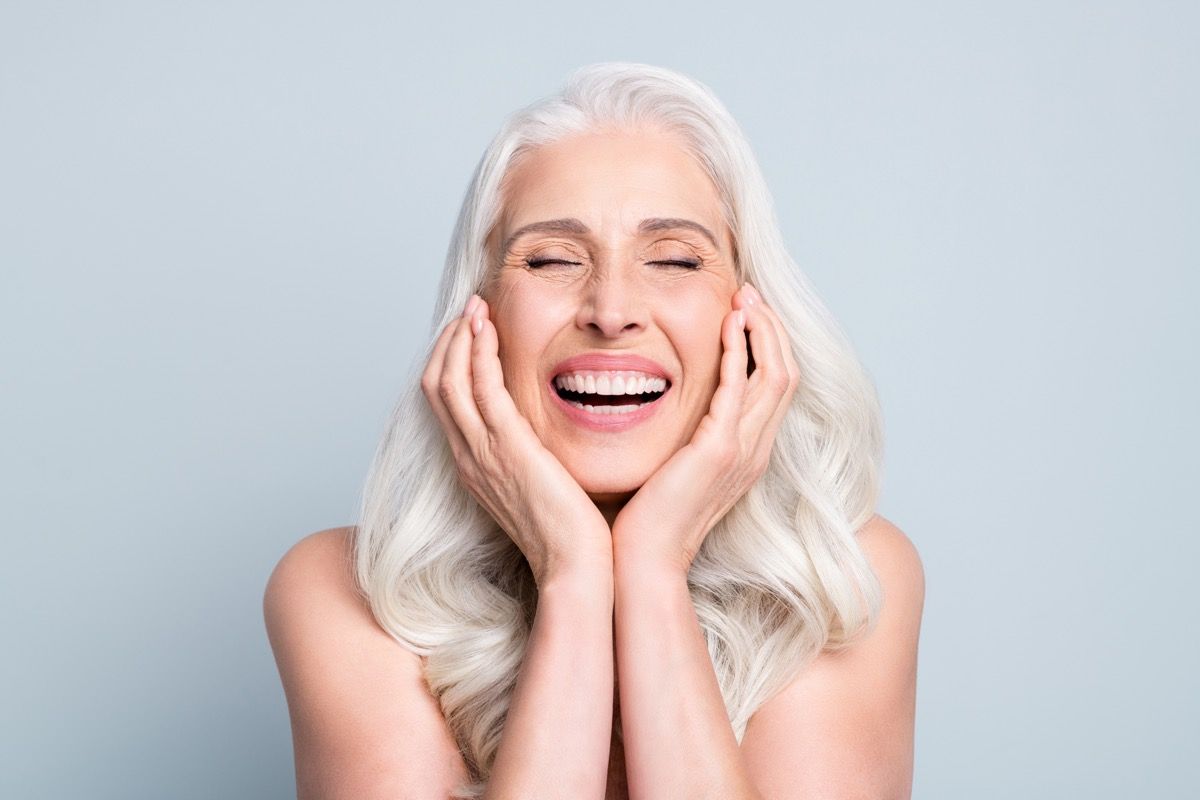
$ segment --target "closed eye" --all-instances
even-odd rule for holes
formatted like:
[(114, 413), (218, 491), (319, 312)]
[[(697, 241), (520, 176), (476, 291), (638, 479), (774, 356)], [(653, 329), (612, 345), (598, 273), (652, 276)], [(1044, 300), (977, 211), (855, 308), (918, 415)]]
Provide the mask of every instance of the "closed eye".
[[(537, 268), (552, 264), (576, 265), (580, 265), (580, 262), (574, 262), (558, 259), (526, 259), (526, 264), (531, 268)], [(676, 266), (692, 269), (699, 269), (699, 262), (693, 261), (671, 260), (666, 260), (662, 261), (654, 261), (646, 263), (654, 264)]]

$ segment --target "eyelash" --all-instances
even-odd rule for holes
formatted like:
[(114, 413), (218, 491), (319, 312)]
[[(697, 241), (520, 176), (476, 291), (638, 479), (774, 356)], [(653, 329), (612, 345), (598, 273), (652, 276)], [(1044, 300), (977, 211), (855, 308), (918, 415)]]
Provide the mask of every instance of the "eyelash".
[[(535, 268), (543, 266), (547, 264), (558, 264), (579, 265), (579, 262), (571, 262), (560, 259), (526, 259), (525, 262), (530, 268)], [(701, 263), (697, 261), (671, 260), (658, 261), (646, 262), (652, 264), (664, 264), (683, 267), (689, 269), (698, 269)]]

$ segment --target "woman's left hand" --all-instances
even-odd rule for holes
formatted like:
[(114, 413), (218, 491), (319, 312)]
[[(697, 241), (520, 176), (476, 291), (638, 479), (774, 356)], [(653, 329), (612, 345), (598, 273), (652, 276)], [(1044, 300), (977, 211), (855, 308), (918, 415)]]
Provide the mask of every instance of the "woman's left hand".
[[(708, 532), (766, 471), (775, 437), (799, 381), (799, 369), (781, 321), (748, 283), (732, 296), (733, 310), (723, 319), (721, 335), (723, 350), (720, 366), (720, 380), (706, 416), (701, 420), (690, 442), (678, 451), (644, 483), (617, 515), (613, 527), (614, 564), (630, 558), (641, 565), (680, 571), (685, 575)], [(755, 365), (754, 372), (747, 378), (748, 356), (746, 330)]]

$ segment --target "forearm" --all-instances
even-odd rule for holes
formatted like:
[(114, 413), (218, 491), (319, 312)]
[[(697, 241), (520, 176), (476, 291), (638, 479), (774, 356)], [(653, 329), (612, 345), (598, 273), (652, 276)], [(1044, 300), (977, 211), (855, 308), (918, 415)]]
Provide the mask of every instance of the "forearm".
[(686, 583), (686, 574), (631, 561), (616, 564), (614, 569), (616, 658), (625, 758), (631, 799), (673, 797), (702, 798), (757, 798), (738, 747)]
[(508, 800), (512, 798), (603, 798), (605, 793), (613, 713), (613, 589), (611, 573), (595, 570), (566, 573), (549, 578), (540, 588), (535, 619), (485, 795), (486, 800)]

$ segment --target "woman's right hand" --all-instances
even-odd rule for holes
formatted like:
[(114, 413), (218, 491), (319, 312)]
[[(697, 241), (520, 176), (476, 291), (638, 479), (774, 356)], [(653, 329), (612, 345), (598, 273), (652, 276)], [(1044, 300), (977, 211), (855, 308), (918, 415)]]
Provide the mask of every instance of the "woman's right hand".
[(434, 346), (421, 382), (424, 394), (441, 422), (455, 459), (459, 479), (513, 540), (528, 560), (539, 587), (551, 576), (578, 569), (612, 573), (612, 535), (602, 513), (561, 463), (541, 442), (526, 418), (519, 412), (503, 382), (496, 329), (488, 317), (487, 302), (473, 294), (467, 312), (447, 325)]

